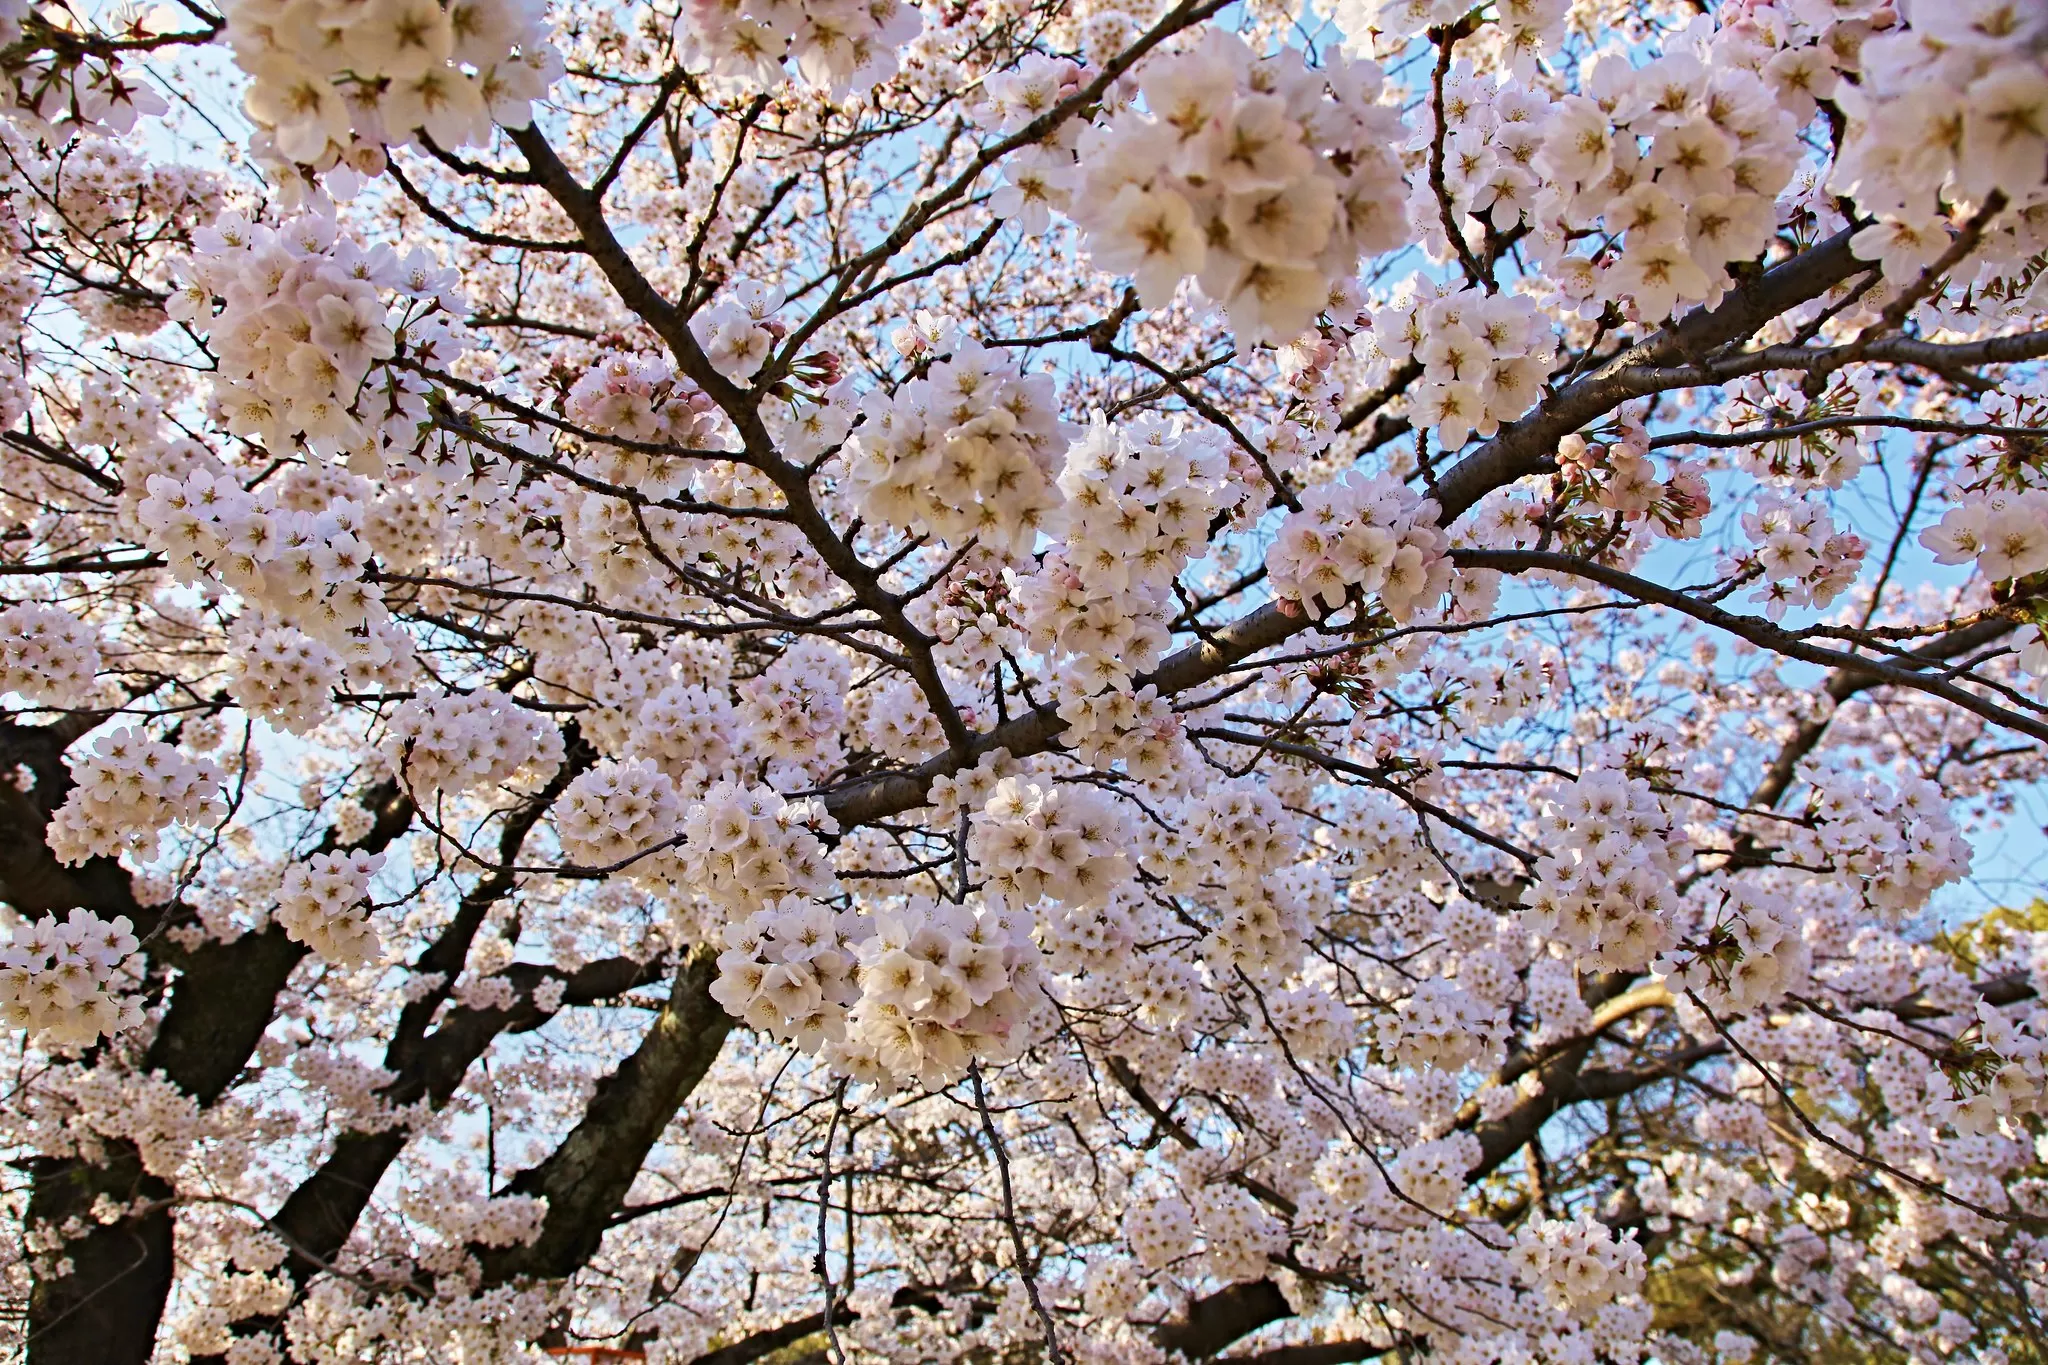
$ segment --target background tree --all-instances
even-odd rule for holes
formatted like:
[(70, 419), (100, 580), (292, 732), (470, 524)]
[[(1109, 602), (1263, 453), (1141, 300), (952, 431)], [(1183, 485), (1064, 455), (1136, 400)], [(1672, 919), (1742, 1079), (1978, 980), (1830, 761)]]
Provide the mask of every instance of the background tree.
[(8, 364), (0, 379), (0, 893), (7, 905), (9, 1349), (31, 1361), (769, 1360), (1736, 1361), (2039, 1361), (2048, 1301), (2048, 935), (2037, 912), (1989, 916), (1969, 870), (2037, 874), (2047, 621), (2048, 27), (2024, 0), (1624, 0), (1282, 4), (714, 0), (542, 10), (521, 0), (185, 0), (141, 14), (17, 8), (0, 18)]

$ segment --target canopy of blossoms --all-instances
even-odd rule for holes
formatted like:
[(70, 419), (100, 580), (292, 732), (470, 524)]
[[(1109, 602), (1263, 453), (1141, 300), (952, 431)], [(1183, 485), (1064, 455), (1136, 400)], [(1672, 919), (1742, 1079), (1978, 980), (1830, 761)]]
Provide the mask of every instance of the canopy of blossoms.
[(0, 1116), (0, 1353), (38, 1365), (622, 1361), (667, 1365), (1444, 1361), (1448, 1365), (2020, 1364), (2048, 1356), (2048, 968), (2042, 792), (2048, 729), (2048, 14), (2039, 0), (744, 0), (177, 0), (154, 7), (0, 4), (0, 1040), (9, 1078)]

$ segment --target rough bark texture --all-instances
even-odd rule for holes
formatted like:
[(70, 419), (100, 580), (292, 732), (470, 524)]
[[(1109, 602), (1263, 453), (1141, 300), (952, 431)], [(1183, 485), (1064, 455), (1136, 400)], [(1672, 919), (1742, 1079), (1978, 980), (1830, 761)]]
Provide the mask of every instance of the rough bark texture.
[(580, 1123), (542, 1163), (515, 1176), (504, 1193), (546, 1197), (549, 1206), (540, 1235), (532, 1245), (484, 1249), (480, 1256), (488, 1284), (523, 1277), (555, 1278), (571, 1274), (593, 1255), (612, 1216), (623, 1203), (649, 1151), (716, 1058), (734, 1022), (708, 993), (717, 976), (716, 953), (707, 947), (694, 950), (677, 971), (667, 1003), (637, 1049), (597, 1089)]

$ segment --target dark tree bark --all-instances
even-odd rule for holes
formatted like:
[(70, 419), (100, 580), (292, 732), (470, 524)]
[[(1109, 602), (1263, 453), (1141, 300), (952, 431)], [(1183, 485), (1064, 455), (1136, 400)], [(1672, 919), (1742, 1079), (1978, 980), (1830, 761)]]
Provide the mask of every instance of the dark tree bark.
[(621, 1207), (651, 1148), (716, 1058), (734, 1022), (709, 993), (718, 973), (715, 950), (704, 946), (692, 951), (676, 972), (669, 999), (638, 1047), (596, 1090), (581, 1121), (544, 1161), (512, 1178), (504, 1193), (545, 1197), (549, 1204), (540, 1234), (532, 1245), (480, 1249), (486, 1283), (496, 1284), (520, 1277), (557, 1278), (572, 1274), (593, 1256), (615, 1212)]

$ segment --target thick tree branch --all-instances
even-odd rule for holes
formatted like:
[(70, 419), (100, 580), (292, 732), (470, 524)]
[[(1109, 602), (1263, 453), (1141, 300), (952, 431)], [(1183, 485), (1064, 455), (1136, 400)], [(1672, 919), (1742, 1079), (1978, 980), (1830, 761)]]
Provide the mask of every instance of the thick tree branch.
[(503, 1192), (544, 1197), (549, 1205), (539, 1237), (530, 1245), (478, 1249), (487, 1283), (497, 1284), (521, 1277), (562, 1278), (579, 1269), (596, 1250), (615, 1210), (622, 1204), (649, 1151), (716, 1058), (734, 1021), (708, 993), (719, 972), (713, 949), (694, 949), (676, 971), (670, 996), (636, 1051), (599, 1085), (580, 1122), (543, 1162), (515, 1176)]

